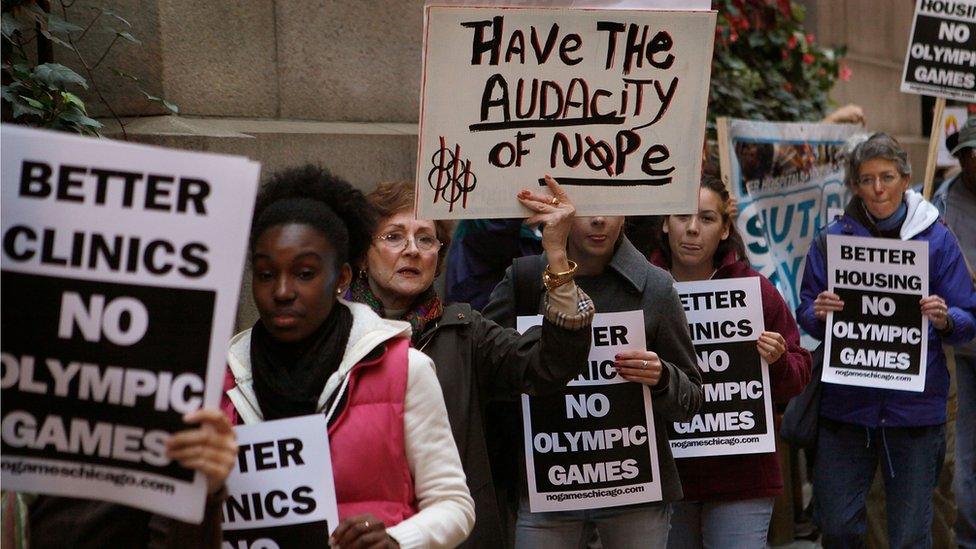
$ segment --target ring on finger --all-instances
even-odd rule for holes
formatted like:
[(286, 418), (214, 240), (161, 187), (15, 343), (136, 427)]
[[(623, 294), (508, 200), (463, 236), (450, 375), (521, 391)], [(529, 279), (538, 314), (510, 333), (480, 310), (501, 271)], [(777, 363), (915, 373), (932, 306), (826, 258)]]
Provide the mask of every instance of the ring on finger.
[(368, 530), (370, 526), (369, 522), (368, 520), (363, 522), (364, 529)]
[(560, 203), (559, 199), (557, 197), (553, 197), (550, 201), (549, 204), (554, 207), (559, 205)]
[(642, 360), (641, 368), (646, 369), (648, 366), (648, 361), (646, 360)]

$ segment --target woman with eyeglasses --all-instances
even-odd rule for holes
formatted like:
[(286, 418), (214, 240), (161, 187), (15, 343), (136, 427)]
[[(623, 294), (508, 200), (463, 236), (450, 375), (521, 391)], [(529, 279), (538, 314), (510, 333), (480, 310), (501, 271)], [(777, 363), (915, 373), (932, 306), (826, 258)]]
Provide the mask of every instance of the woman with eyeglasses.
[(916, 392), (823, 383), (813, 484), (816, 505), (825, 547), (863, 547), (865, 531), (865, 499), (879, 462), (885, 483), (888, 538), (890, 548), (931, 547), (932, 491), (938, 479), (946, 447), (945, 426), (949, 379), (942, 343), (953, 345), (973, 339), (976, 294), (956, 238), (939, 219), (937, 208), (908, 187), (911, 171), (906, 151), (888, 134), (875, 133), (856, 146), (848, 156), (847, 183), (853, 195), (843, 215), (823, 229), (807, 255), (797, 316), (798, 323), (815, 338), (824, 339), (827, 314), (860, 304), (843, 302), (837, 294), (827, 290), (826, 234), (922, 241), (928, 243), (929, 286), (920, 302), (921, 313), (930, 321), (924, 391)]
[(432, 358), (446, 400), (448, 416), (475, 506), (476, 524), (464, 547), (504, 547), (507, 543), (489, 466), (484, 415), (487, 402), (493, 398), (510, 399), (521, 393), (536, 395), (556, 392), (585, 367), (590, 345), (590, 326), (594, 312), (591, 300), (573, 283), (571, 266), (566, 254), (566, 240), (576, 210), (564, 191), (550, 178), (546, 178), (551, 195), (541, 195), (523, 191), (517, 199), (536, 213), (526, 222), (543, 224), (543, 245), (549, 257), (551, 271), (565, 275), (564, 283), (548, 292), (543, 325), (523, 334), (495, 325), (465, 303), (444, 304), (433, 287), (434, 279), (443, 266), (451, 231), (446, 221), (415, 219), (413, 182), (380, 183), (367, 197), (380, 218), (365, 261), (350, 288), (351, 300), (366, 303), (384, 318), (408, 321), (413, 326), (412, 345)]

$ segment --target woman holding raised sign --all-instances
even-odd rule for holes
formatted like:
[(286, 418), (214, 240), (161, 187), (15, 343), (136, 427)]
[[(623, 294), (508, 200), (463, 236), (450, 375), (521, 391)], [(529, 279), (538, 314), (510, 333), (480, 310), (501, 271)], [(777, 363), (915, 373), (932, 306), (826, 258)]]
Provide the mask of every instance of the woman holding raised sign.
[[(773, 402), (784, 404), (800, 392), (810, 379), (811, 356), (799, 343), (799, 331), (784, 300), (768, 280), (749, 266), (743, 244), (730, 214), (730, 195), (721, 180), (707, 175), (702, 178), (697, 214), (667, 216), (657, 234), (656, 247), (649, 258), (652, 263), (669, 271), (678, 282), (751, 277), (759, 277), (765, 330), (759, 335), (756, 346), (761, 357), (768, 363)], [(677, 549), (704, 547), (764, 548), (775, 496), (782, 492), (783, 486), (778, 458), (775, 453), (686, 458), (676, 460), (686, 500), (676, 504), (668, 546)]]
[(856, 146), (848, 156), (847, 184), (854, 195), (842, 215), (821, 231), (807, 255), (797, 316), (799, 324), (814, 337), (824, 339), (828, 313), (842, 311), (847, 306), (836, 293), (827, 290), (826, 235), (844, 235), (928, 242), (929, 287), (922, 289), (927, 295), (919, 300), (921, 314), (930, 321), (923, 392), (824, 383), (821, 401), (814, 478), (814, 495), (825, 547), (862, 546), (865, 532), (865, 498), (880, 461), (886, 488), (888, 540), (891, 547), (931, 547), (932, 495), (943, 461), (946, 443), (945, 427), (949, 377), (941, 344), (959, 344), (973, 338), (976, 294), (956, 239), (939, 219), (936, 208), (909, 187), (910, 167), (906, 151), (888, 134), (875, 133)]
[[(618, 447), (610, 440), (611, 429), (590, 428), (601, 420), (629, 414), (646, 402), (627, 401), (619, 410), (612, 403), (583, 421), (579, 412), (569, 413), (571, 397), (564, 400), (565, 417), (556, 418), (575, 430), (565, 434), (578, 439), (583, 435), (594, 439), (579, 446), (579, 451), (553, 450), (568, 458), (536, 478), (536, 488), (565, 487), (572, 508), (550, 512), (531, 512), (531, 502), (523, 497), (519, 510), (515, 542), (516, 548), (577, 547), (586, 542), (589, 533), (595, 526), (604, 547), (663, 547), (667, 542), (671, 503), (682, 499), (681, 486), (669, 444), (666, 424), (690, 419), (698, 409), (702, 398), (701, 380), (682, 307), (670, 276), (649, 264), (623, 233), (624, 216), (592, 216), (573, 219), (565, 252), (574, 265), (571, 274), (552, 272), (554, 258), (543, 255), (517, 258), (493, 293), (484, 314), (502, 325), (515, 327), (519, 316), (535, 315), (544, 308), (544, 287), (562, 284), (569, 275), (591, 298), (601, 313), (637, 313), (643, 322), (642, 347), (618, 351), (586, 376), (590, 380), (612, 380), (616, 387), (618, 377), (650, 388), (654, 438), (634, 441), (635, 448), (652, 448), (656, 455), (660, 497), (644, 498), (641, 503), (621, 504), (620, 500), (632, 501), (628, 483), (650, 474), (644, 469), (620, 471), (618, 455), (630, 458), (629, 441)], [(598, 335), (594, 329), (594, 349), (615, 340), (605, 325)], [(538, 214), (549, 213), (554, 206), (543, 200), (534, 200), (526, 205)], [(597, 505), (582, 507), (589, 497), (617, 498), (610, 506)], [(648, 431), (644, 409), (639, 410), (645, 424), (630, 423), (629, 432)], [(575, 475), (584, 469), (594, 474)]]
[[(432, 284), (442, 268), (450, 237), (448, 222), (414, 219), (414, 189), (411, 181), (379, 184), (367, 197), (381, 218), (358, 276), (352, 282), (350, 293), (353, 300), (364, 303), (386, 318), (409, 321), (413, 328), (412, 344), (434, 360), (447, 405), (448, 414), (475, 505), (477, 520), (467, 547), (504, 547), (506, 537), (498, 510), (486, 442), (485, 406), (491, 398), (515, 398), (521, 393), (544, 394), (559, 390), (583, 368), (590, 345), (589, 328), (594, 312), (591, 300), (570, 281), (548, 293), (545, 320), (541, 330), (531, 330), (524, 335), (491, 322), (466, 304), (443, 305)], [(566, 240), (575, 210), (569, 198), (552, 179), (548, 179), (552, 197), (522, 193), (518, 199), (529, 207), (542, 202), (549, 206), (528, 221), (545, 225), (543, 245), (553, 259), (553, 268), (563, 272), (570, 269), (566, 256)]]
[(340, 300), (352, 280), (352, 264), (358, 264), (370, 245), (375, 219), (362, 193), (321, 169), (309, 166), (277, 173), (263, 188), (256, 203), (250, 243), (254, 299), (261, 317), (254, 327), (232, 338), (224, 407), (233, 420), (249, 423), (324, 412), (329, 423), (330, 448), (340, 522), (329, 542), (342, 547), (453, 547), (465, 539), (474, 523), (474, 511), (448, 421), (444, 402), (430, 359), (409, 347), (410, 325), (384, 320), (364, 305)]

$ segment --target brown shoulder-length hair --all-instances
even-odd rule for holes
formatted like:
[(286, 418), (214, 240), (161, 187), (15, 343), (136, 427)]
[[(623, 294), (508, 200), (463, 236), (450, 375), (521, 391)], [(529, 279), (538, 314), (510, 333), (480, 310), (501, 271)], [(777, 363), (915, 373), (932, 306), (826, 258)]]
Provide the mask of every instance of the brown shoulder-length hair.
[[(734, 252), (737, 260), (746, 258), (745, 246), (730, 213), (730, 207), (731, 195), (720, 179), (711, 174), (703, 174), (701, 180), (700, 187), (715, 192), (720, 198), (720, 213), (723, 223), (729, 227), (729, 236), (720, 242), (713, 257), (713, 267), (718, 268), (724, 259), (730, 252)], [(667, 234), (663, 233), (663, 224), (667, 222), (667, 216), (665, 216), (662, 223), (656, 228), (655, 237), (653, 243), (661, 253), (665, 259), (667, 267), (670, 269), (672, 265), (672, 256)]]
[[(374, 189), (365, 196), (375, 211), (379, 220), (376, 225), (378, 230), (385, 222), (386, 218), (402, 212), (410, 212), (414, 210), (415, 204), (415, 198), (414, 183), (409, 181), (379, 182)], [(438, 252), (437, 275), (441, 273), (446, 256), (451, 240), (452, 226), (450, 222), (445, 220), (434, 220), (435, 237), (443, 244)]]

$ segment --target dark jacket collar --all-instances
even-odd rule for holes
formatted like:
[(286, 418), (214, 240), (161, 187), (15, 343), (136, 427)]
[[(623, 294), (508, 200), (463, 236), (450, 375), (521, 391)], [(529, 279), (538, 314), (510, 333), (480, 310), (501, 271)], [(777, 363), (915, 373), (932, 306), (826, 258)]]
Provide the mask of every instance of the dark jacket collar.
[(614, 271), (630, 284), (633, 288), (639, 292), (643, 291), (646, 283), (648, 261), (627, 238), (622, 233), (620, 237), (620, 242), (608, 267)]

